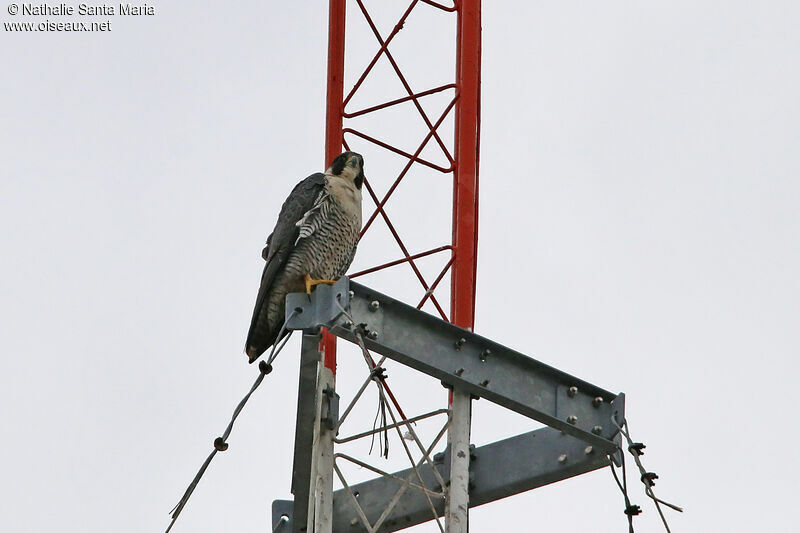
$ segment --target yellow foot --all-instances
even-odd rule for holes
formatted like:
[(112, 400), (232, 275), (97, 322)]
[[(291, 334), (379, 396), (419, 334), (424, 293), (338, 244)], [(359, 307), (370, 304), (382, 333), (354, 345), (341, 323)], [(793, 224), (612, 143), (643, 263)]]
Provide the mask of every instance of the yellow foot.
[(305, 285), (307, 294), (310, 294), (311, 290), (311, 287), (316, 285), (323, 284), (332, 285), (336, 283), (336, 280), (319, 280), (313, 279), (308, 273), (304, 277)]

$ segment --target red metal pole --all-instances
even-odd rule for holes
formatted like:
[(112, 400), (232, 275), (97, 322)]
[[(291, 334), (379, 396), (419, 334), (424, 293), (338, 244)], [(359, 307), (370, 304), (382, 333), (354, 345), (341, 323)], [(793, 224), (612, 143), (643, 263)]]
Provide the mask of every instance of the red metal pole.
[[(456, 89), (453, 208), (453, 263), (451, 277), (451, 322), (460, 327), (472, 329), (474, 324), (476, 267), (477, 263), (477, 235), (479, 127), (481, 14), (479, 0), (460, 0), (457, 5)], [(451, 481), (445, 508), (446, 526), (448, 533), (469, 533), (469, 447), (471, 428), (471, 396), (462, 390), (451, 390), (449, 396), (450, 414), (448, 434), (448, 442), (451, 451), (450, 466)]]
[[(325, 167), (341, 152), (343, 143), (343, 94), (344, 72), (345, 26), (346, 0), (329, 0), (329, 24), (327, 90), (325, 145)], [(324, 354), (324, 364), (335, 373), (336, 369), (336, 337), (325, 330), (323, 334), (322, 347)]]
[(451, 321), (458, 326), (471, 329), (474, 325), (475, 287), (477, 260), (477, 220), (478, 156), (479, 150), (478, 139), (480, 83), (481, 21), (480, 0), (461, 0), (458, 12), (456, 74), (458, 96), (455, 113), (455, 161), (453, 217), (453, 236), (454, 258), (451, 281)]

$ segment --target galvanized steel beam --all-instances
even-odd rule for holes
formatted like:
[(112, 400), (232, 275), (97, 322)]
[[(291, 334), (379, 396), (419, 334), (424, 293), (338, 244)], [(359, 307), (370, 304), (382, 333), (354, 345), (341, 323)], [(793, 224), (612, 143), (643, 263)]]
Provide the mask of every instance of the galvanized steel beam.
[(297, 503), (294, 507), (297, 516), (293, 523), (296, 528), (291, 531), (299, 532), (306, 531), (309, 512), (313, 506), (312, 475), (312, 459), (314, 451), (313, 444), (314, 440), (317, 399), (316, 397), (318, 368), (321, 357), (319, 345), (322, 336), (318, 333), (303, 334), (302, 342), (298, 392), (296, 426), (291, 491), (294, 495)]
[(374, 290), (343, 278), (332, 286), (318, 286), (310, 298), (305, 294), (291, 294), (287, 296), (287, 329), (304, 329), (325, 325), (335, 335), (354, 342), (357, 330), (361, 332), (367, 348), (436, 378), (459, 389), (497, 404), (562, 431), (594, 446), (603, 454), (615, 452), (616, 444), (612, 441), (618, 432), (610, 420), (613, 415), (620, 424), (624, 418), (624, 398), (467, 330), (460, 328)]
[(312, 523), (313, 516), (313, 533), (332, 533), (333, 529), (332, 518), (333, 492), (334, 436), (333, 429), (336, 425), (338, 414), (338, 398), (335, 392), (335, 377), (331, 369), (325, 364), (318, 364), (317, 391), (317, 409), (314, 421), (314, 434), (311, 483), (313, 490), (313, 511), (310, 510), (308, 523)]
[[(544, 428), (479, 447), (471, 451), (469, 504), (470, 508), (604, 467), (609, 464), (608, 458), (597, 448), (552, 428)], [(394, 478), (380, 477), (350, 487), (369, 522), (374, 524), (403, 483)], [(379, 531), (383, 533), (400, 530), (433, 519), (432, 514), (424, 494), (417, 489), (408, 488)], [(333, 533), (353, 533), (366, 531), (344, 488), (333, 493)], [(293, 527), (294, 514), (291, 501), (275, 500), (272, 507), (272, 523), (276, 525), (283, 515), (288, 518), (283, 531), (289, 531)], [(449, 451), (435, 455), (437, 468), (444, 479), (449, 481)], [(420, 467), (420, 473), (427, 487), (440, 490), (429, 465)], [(408, 469), (392, 474), (401, 479), (408, 479), (414, 472)], [(444, 515), (444, 501), (438, 500), (435, 504), (438, 515)]]
[(449, 456), (450, 478), (445, 508), (446, 533), (467, 533), (469, 529), (469, 516), (468, 512), (470, 499), (468, 488), (469, 484), (471, 412), (471, 398), (469, 393), (456, 389), (452, 391), (450, 406), (450, 418), (448, 430), (448, 449), (454, 451)]

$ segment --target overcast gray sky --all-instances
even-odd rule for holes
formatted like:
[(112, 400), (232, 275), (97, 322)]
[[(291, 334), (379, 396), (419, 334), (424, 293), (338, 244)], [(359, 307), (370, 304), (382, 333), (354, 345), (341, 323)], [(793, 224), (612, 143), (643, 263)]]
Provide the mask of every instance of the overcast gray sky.
[[(647, 443), (646, 466), (658, 473), (657, 495), (686, 507), (685, 515), (667, 514), (674, 531), (788, 531), (798, 484), (794, 398), (798, 364), (800, 112), (800, 6), (790, 1), (484, 2), (481, 207), (476, 331), (609, 390), (627, 392), (627, 413), (634, 437)], [(298, 180), (322, 168), (328, 2), (154, 2), (154, 16), (109, 16), (111, 32), (0, 32), (0, 162), (0, 258), (0, 399), (2, 406), (0, 522), (6, 532), (162, 531), (175, 504), (256, 375), (242, 351), (262, 264), (259, 253), (285, 197)], [(268, 531), (270, 502), (289, 495), (299, 345), (293, 340), (236, 424), (229, 451), (216, 458), (173, 531)], [(476, 509), (471, 514), (472, 531), (626, 531), (623, 501), (608, 470), (601, 470)], [(409, 176), (389, 210), (414, 253), (443, 242), (449, 233), (449, 178), (422, 172)], [(453, 80), (445, 57), (435, 54), (453, 40), (453, 19), (422, 6), (392, 47), (416, 91)], [(537, 426), (482, 400), (475, 405), (473, 441), (481, 445)], [(444, 390), (393, 364), (389, 380), (410, 412), (445, 406)], [(358, 124), (367, 132), (379, 130), (411, 152), (421, 138), (418, 119), (406, 107)], [(407, 267), (361, 281), (414, 304), (422, 294)], [(369, 144), (353, 144), (365, 156), (367, 177), (383, 192), (397, 173), (399, 162)], [(376, 46), (349, 5), (348, 83)], [(354, 268), (401, 257), (383, 225), (363, 241)], [(405, 96), (385, 63), (354, 105)], [(356, 354), (342, 348), (338, 387), (345, 400), (363, 375)], [(644, 508), (637, 531), (659, 531), (659, 521), (633, 476), (633, 500)], [(385, 35), (407, 3), (371, 2)], [(1, 22), (86, 21), (86, 17), (11, 16), (3, 3)], [(359, 422), (371, 426), (374, 393)], [(421, 267), (429, 277), (441, 266), (432, 258)], [(387, 467), (402, 466), (398, 445)], [(429, 101), (432, 115), (444, 100)]]

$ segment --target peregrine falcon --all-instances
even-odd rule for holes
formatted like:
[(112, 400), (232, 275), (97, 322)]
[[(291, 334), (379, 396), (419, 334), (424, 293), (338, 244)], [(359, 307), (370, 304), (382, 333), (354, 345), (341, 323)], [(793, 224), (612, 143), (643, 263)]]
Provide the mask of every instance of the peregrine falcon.
[(311, 291), (311, 287), (320, 283), (330, 283), (344, 275), (354, 258), (362, 222), (361, 204), (362, 200), (361, 188), (364, 180), (364, 161), (362, 155), (352, 152), (345, 152), (336, 157), (325, 172), (313, 174), (297, 184), (282, 206), (275, 228), (267, 240), (261, 256), (266, 261), (246, 342), (245, 351), (251, 363), (279, 339), (285, 316), (285, 296), (291, 292)]

